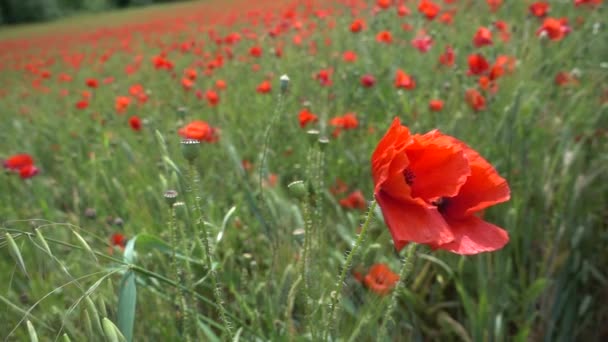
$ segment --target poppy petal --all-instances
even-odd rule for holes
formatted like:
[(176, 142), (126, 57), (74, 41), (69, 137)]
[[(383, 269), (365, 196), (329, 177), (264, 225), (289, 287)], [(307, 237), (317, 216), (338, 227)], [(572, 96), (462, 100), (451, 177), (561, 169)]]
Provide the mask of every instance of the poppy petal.
[(433, 207), (426, 207), (418, 204), (395, 200), (384, 192), (376, 193), (376, 198), (382, 210), (385, 221), (393, 238), (396, 250), (400, 250), (409, 242), (413, 242), (425, 244), (431, 243), (439, 245), (445, 244), (451, 242), (454, 238), (447, 224), (440, 213)]
[(463, 219), (447, 219), (454, 236), (454, 240), (446, 244), (436, 244), (432, 246), (436, 249), (441, 249), (449, 251), (453, 253), (464, 255), (470, 255), (498, 250), (505, 246), (509, 240), (509, 236), (507, 232), (501, 228), (485, 221), (475, 216), (470, 216)]

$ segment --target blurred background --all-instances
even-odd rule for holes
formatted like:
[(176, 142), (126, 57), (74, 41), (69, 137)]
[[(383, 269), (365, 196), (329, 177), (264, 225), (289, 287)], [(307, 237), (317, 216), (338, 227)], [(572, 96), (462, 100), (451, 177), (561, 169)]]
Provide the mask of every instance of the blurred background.
[(185, 0), (0, 0), (0, 25), (8, 25), (31, 22), (38, 22), (51, 20), (62, 17), (72, 15), (77, 13), (96, 12), (117, 8), (123, 8), (148, 5), (159, 3), (169, 3), (182, 2)]

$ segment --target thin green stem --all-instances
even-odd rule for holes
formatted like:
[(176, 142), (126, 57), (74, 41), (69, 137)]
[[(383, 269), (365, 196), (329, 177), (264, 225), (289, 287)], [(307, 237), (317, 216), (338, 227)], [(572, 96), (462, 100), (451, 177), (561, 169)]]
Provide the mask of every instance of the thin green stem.
[(410, 243), (409, 247), (408, 245), (406, 256), (403, 261), (399, 276), (399, 280), (393, 290), (389, 306), (385, 312), (379, 334), (380, 340), (382, 340), (386, 337), (387, 331), (387, 327), (389, 323), (393, 323), (392, 315), (398, 304), (399, 296), (401, 292), (401, 288), (404, 287), (409, 275), (413, 269), (415, 258), (415, 253), (418, 245), (414, 243)]
[(368, 210), (365, 221), (357, 238), (353, 247), (347, 255), (341, 272), (333, 290), (330, 294), (331, 297), (330, 310), (323, 340), (328, 340), (330, 334), (336, 322), (338, 314), (338, 309), (337, 307), (340, 303), (342, 290), (343, 288), (347, 273), (351, 266), (353, 259), (365, 238), (377, 203), (374, 199), (371, 204)]

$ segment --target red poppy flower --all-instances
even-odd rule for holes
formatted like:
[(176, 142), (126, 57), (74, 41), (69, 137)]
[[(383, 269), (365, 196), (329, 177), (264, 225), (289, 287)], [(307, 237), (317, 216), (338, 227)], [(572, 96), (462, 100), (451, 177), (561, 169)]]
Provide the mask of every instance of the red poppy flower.
[(505, 21), (498, 20), (494, 22), (494, 26), (500, 33), (500, 37), (503, 42), (508, 42), (510, 39), (510, 34), (509, 30), (508, 25)]
[(424, 15), (429, 20), (431, 20), (435, 18), (438, 14), (440, 10), (440, 7), (436, 4), (431, 1), (427, 0), (423, 0), (419, 3), (418, 7), (418, 11)]
[(134, 115), (129, 118), (129, 124), (132, 130), (135, 131), (140, 131), (142, 127), (142, 123), (140, 118), (139, 117)]
[(318, 121), (318, 117), (317, 116), (306, 109), (302, 109), (299, 114), (299, 121), (300, 127), (304, 128), (304, 127), (310, 123), (313, 123)]
[(360, 82), (363, 87), (369, 88), (375, 85), (376, 80), (373, 75), (369, 74), (366, 74), (361, 77)]
[(337, 128), (332, 132), (333, 137), (338, 137), (343, 129), (348, 130), (357, 128), (359, 123), (354, 113), (348, 113), (344, 115), (332, 118), (329, 123), (332, 127), (333, 126)]
[(540, 18), (544, 17), (548, 14), (550, 7), (549, 3), (542, 1), (532, 3), (529, 7), (529, 11), (532, 15)]
[(480, 54), (472, 54), (474, 55), (469, 55), (468, 60), (469, 69), (468, 71), (468, 75), (480, 75), (484, 73), (488, 70), (489, 66), (489, 64), (485, 58)]
[(270, 82), (266, 80), (261, 83), (256, 87), (256, 91), (261, 94), (266, 94), (270, 92), (272, 88), (272, 87)]
[(355, 52), (351, 51), (345, 51), (343, 54), (343, 61), (348, 62), (355, 62), (357, 59), (357, 55)]
[(323, 86), (329, 86), (333, 83), (331, 79), (331, 75), (333, 74), (333, 70), (331, 69), (322, 69), (315, 75), (315, 79)]
[(454, 65), (455, 61), (455, 54), (453, 49), (451, 46), (447, 46), (444, 53), (440, 55), (439, 62), (443, 65), (450, 67)]
[(191, 122), (187, 125), (180, 129), (179, 128), (178, 134), (185, 138), (199, 140), (197, 141), (216, 142), (218, 139), (216, 129), (212, 127), (207, 123), (200, 120), (196, 120)]
[(128, 107), (131, 101), (131, 99), (129, 97), (125, 96), (118, 96), (115, 101), (115, 108), (118, 113), (123, 113)]
[(391, 290), (395, 287), (399, 280), (399, 275), (391, 271), (391, 270), (388, 266), (384, 264), (379, 263), (371, 266), (367, 274), (362, 280), (366, 287), (380, 295), (385, 295), (389, 294)]
[(186, 77), (182, 78), (181, 82), (183, 89), (187, 91), (191, 90), (194, 85), (194, 83), (190, 78)]
[(502, 0), (486, 0), (487, 3), (490, 8), (491, 13), (492, 12), (496, 12), (499, 9), (502, 4)]
[(397, 69), (395, 76), (394, 85), (397, 88), (401, 88), (405, 89), (410, 90), (414, 89), (416, 87), (416, 83), (413, 77), (412, 77), (401, 69)]
[(9, 170), (17, 171), (24, 167), (33, 165), (34, 161), (32, 157), (28, 154), (16, 154), (3, 161), (3, 167)]
[(420, 51), (420, 52), (425, 53), (429, 51), (432, 46), (433, 40), (432, 38), (423, 31), (422, 31), (417, 34), (417, 35), (411, 42), (412, 46)]
[(88, 100), (84, 99), (79, 101), (78, 101), (75, 106), (77, 109), (81, 109), (82, 110), (88, 108), (89, 104)]
[(544, 19), (542, 26), (537, 30), (536, 34), (539, 36), (546, 35), (549, 39), (554, 41), (558, 41), (564, 38), (571, 30), (569, 26), (566, 18), (558, 19), (549, 17)]
[(559, 86), (563, 86), (572, 85), (578, 84), (578, 80), (569, 72), (560, 72), (556, 74), (554, 81), (555, 84)]
[(188, 68), (184, 70), (184, 77), (192, 81), (195, 81), (197, 77), (197, 73), (196, 69), (192, 68)]
[(209, 105), (214, 106), (218, 104), (220, 100), (219, 96), (216, 91), (211, 90), (207, 90), (205, 96), (207, 101)]
[(350, 26), (350, 31), (354, 33), (357, 33), (361, 31), (365, 28), (365, 21), (362, 19), (357, 19), (353, 21)]
[(376, 41), (383, 43), (388, 44), (392, 43), (392, 35), (390, 31), (380, 31), (376, 36)]
[(412, 14), (411, 13), (410, 9), (404, 4), (400, 4), (397, 9), (397, 12), (398, 16), (402, 17), (405, 16)]
[(485, 108), (485, 99), (481, 93), (475, 89), (468, 89), (465, 94), (465, 99), (472, 109), (476, 111), (484, 110)]
[(225, 81), (220, 79), (215, 82), (215, 85), (216, 89), (221, 90), (225, 90), (227, 86), (226, 82)]
[(330, 191), (334, 196), (337, 195), (344, 193), (348, 190), (348, 187), (346, 183), (340, 179), (338, 178), (337, 177), (334, 185), (330, 187)]
[(120, 233), (115, 233), (110, 236), (110, 245), (113, 247), (117, 247), (121, 249), (123, 251), (126, 246), (126, 244), (128, 240), (125, 235), (124, 235)]
[(39, 173), (39, 170), (33, 165), (26, 165), (19, 169), (19, 174), (22, 179), (27, 179), (33, 177)]
[(492, 45), (492, 33), (488, 28), (484, 27), (479, 27), (474, 36), (473, 41), (474, 46), (479, 48), (480, 47), (488, 45)]
[(603, 0), (575, 0), (574, 2), (575, 6), (587, 5), (592, 6), (598, 6), (602, 4)]
[(356, 190), (351, 193), (345, 198), (341, 199), (339, 202), (341, 206), (345, 208), (352, 209), (364, 210), (367, 208), (367, 204), (363, 195), (361, 191), (360, 190)]
[(261, 47), (257, 46), (254, 46), (250, 48), (249, 53), (252, 57), (258, 58), (262, 56), (262, 51), (263, 51)]
[(377, 6), (382, 9), (388, 9), (392, 4), (392, 0), (377, 0), (376, 3)]
[(97, 88), (98, 86), (98, 81), (95, 79), (87, 79), (86, 81), (86, 85), (91, 88)]
[(423, 135), (412, 135), (407, 127), (401, 125), (397, 117), (385, 135), (380, 141), (372, 156), (372, 171), (375, 187), (374, 193), (395, 243), (395, 247), (399, 250), (410, 242), (427, 244), (436, 249), (443, 249), (458, 254), (474, 254), (501, 249), (508, 241), (508, 234), (500, 228), (482, 220), (475, 215), (490, 206), (509, 200), (510, 194), (508, 184), (485, 159), (465, 144), (454, 138), (435, 130)]
[(432, 111), (437, 112), (442, 110), (444, 105), (443, 101), (439, 99), (434, 99), (429, 101), (429, 109)]

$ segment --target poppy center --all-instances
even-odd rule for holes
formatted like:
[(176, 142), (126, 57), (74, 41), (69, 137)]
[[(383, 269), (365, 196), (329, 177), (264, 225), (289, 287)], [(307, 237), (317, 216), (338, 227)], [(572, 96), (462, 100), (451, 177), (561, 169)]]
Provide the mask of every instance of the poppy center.
[(431, 203), (436, 206), (439, 212), (443, 214), (446, 212), (448, 204), (449, 204), (449, 199), (445, 197), (442, 197), (437, 200)]
[(408, 167), (403, 173), (404, 179), (405, 177), (405, 181), (409, 186), (413, 185), (415, 179), (415, 175)]

